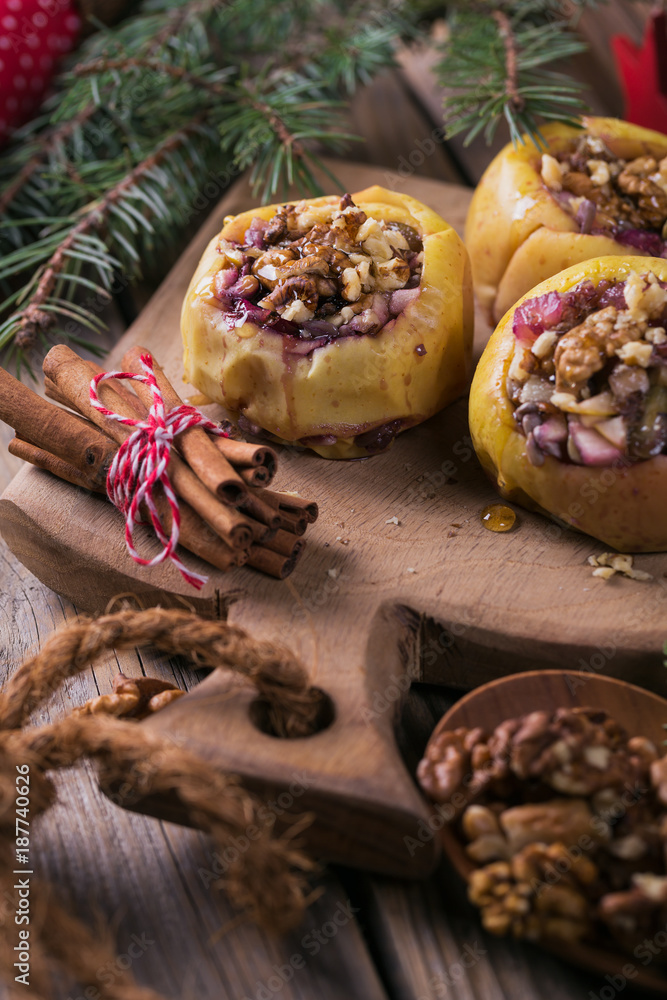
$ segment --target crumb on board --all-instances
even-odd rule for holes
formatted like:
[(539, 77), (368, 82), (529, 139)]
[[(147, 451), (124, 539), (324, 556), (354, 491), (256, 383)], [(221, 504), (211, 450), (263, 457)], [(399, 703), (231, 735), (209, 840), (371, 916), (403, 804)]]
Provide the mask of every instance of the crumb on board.
[(406, 572), (409, 573), (413, 574), (417, 573), (417, 569), (413, 567), (407, 567)]
[(396, 516), (394, 516), (384, 522), (387, 524), (400, 525), (401, 522), (399, 520)]
[(327, 570), (328, 576), (334, 580), (338, 578), (340, 574), (340, 570), (332, 567)]
[(652, 579), (651, 574), (641, 570), (633, 569), (633, 563), (634, 557), (631, 555), (605, 552), (597, 556), (593, 555), (588, 557), (588, 564), (594, 567), (592, 575), (606, 581), (616, 574), (620, 574), (628, 578), (643, 581)]

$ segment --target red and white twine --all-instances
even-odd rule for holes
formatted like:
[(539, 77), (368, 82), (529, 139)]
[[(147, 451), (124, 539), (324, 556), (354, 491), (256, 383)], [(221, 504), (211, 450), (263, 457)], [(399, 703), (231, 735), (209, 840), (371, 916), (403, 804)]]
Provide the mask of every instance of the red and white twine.
[[(90, 401), (93, 406), (108, 418), (137, 429), (120, 445), (107, 475), (106, 487), (109, 498), (125, 517), (125, 539), (130, 556), (139, 564), (150, 567), (170, 559), (188, 583), (198, 589), (207, 581), (207, 577), (187, 569), (176, 553), (180, 530), (180, 514), (178, 500), (170, 481), (167, 471), (173, 441), (177, 435), (192, 427), (198, 426), (218, 436), (227, 436), (225, 431), (195, 408), (186, 404), (182, 404), (167, 412), (161, 392), (153, 373), (153, 361), (150, 354), (140, 357), (144, 374), (116, 371), (101, 373), (93, 377), (90, 386)], [(110, 379), (138, 381), (150, 387), (153, 401), (145, 420), (125, 417), (104, 406), (98, 395), (99, 385)], [(140, 506), (146, 505), (154, 532), (162, 546), (161, 551), (150, 560), (139, 555), (134, 545), (134, 532), (136, 524), (146, 524), (139, 519)], [(168, 535), (155, 504), (154, 491), (157, 485), (162, 487), (171, 511), (171, 529)]]

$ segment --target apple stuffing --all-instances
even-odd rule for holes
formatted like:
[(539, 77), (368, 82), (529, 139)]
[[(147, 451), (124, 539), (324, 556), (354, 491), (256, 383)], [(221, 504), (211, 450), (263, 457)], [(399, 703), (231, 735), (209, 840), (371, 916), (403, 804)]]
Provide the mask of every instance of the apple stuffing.
[(568, 524), (623, 552), (667, 551), (667, 509), (663, 501), (667, 484), (667, 259), (609, 256), (572, 266), (529, 291), (500, 321), (483, 354), (472, 382), (470, 401), (471, 436), (480, 461), (505, 498), (552, 515), (560, 529)]
[(667, 135), (613, 118), (583, 117), (581, 128), (553, 122), (541, 129), (542, 142), (536, 144), (526, 135), (524, 144), (506, 146), (491, 162), (476, 188), (466, 221), (465, 242), (471, 258), (474, 285), (479, 304), (491, 322), (497, 323), (509, 308), (539, 283), (576, 263), (617, 253), (661, 257), (665, 251), (667, 211)]
[(523, 302), (514, 313), (513, 328), (516, 343), (507, 381), (507, 394), (516, 407), (514, 415), (521, 433), (526, 437), (526, 454), (533, 465), (542, 465), (546, 455), (583, 465), (611, 465), (624, 459), (634, 463), (662, 453), (667, 445), (667, 288), (650, 272), (644, 275), (634, 274), (619, 282), (604, 281), (596, 286), (587, 279), (566, 293), (553, 291)]
[(468, 255), (455, 230), (430, 208), (411, 197), (374, 185), (360, 192), (259, 207), (226, 219), (224, 227), (204, 253), (185, 298), (182, 315), (185, 378), (211, 400), (220, 403), (243, 429), (309, 448), (326, 458), (359, 458), (385, 451), (401, 432), (429, 418), (466, 390), (470, 373), (473, 317), (471, 276)]
[(542, 154), (541, 177), (561, 206), (573, 216), (581, 233), (590, 233), (610, 236), (620, 243), (655, 256), (663, 256), (666, 247), (667, 199), (667, 156), (659, 159), (651, 155), (643, 155), (627, 160), (617, 157), (599, 135), (583, 134), (572, 147), (554, 156), (549, 153)]

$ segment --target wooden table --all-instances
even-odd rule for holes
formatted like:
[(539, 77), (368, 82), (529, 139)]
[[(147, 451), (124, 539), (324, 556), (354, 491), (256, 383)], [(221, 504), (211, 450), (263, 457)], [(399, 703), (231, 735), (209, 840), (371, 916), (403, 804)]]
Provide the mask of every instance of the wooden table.
[[(180, 1000), (339, 1000), (344, 997), (354, 1000), (548, 1000), (595, 997), (608, 985), (603, 978), (573, 969), (532, 946), (485, 935), (457, 877), (446, 861), (428, 882), (411, 884), (344, 869), (326, 869), (321, 878), (323, 893), (310, 909), (301, 929), (275, 940), (247, 923), (238, 923), (222, 895), (211, 886), (221, 868), (209, 841), (197, 832), (120, 810), (99, 792), (92, 769), (84, 766), (58, 778), (60, 802), (35, 824), (33, 851), (34, 871), (54, 884), (57, 897), (90, 923), (100, 919), (113, 928), (121, 969), (130, 965), (137, 980)], [(440, 123), (428, 115), (439, 99), (424, 82), (414, 55), (405, 57), (403, 73), (387, 74), (354, 105), (353, 122), (370, 140), (351, 154), (391, 171)], [(0, 595), (0, 632), (3, 648), (0, 675), (2, 681), (49, 633), (76, 614), (77, 609), (41, 585), (0, 543), (3, 585)], [(186, 662), (145, 651), (107, 656), (67, 685), (43, 715), (43, 721), (110, 689), (115, 673), (158, 675), (188, 689), (200, 679)], [(437, 720), (457, 694), (423, 687), (410, 691), (399, 722), (399, 741), (409, 768), (413, 769)], [(487, 153), (478, 147), (465, 153), (460, 145), (439, 148), (417, 168), (417, 172), (447, 180), (476, 179)], [(21, 464), (4, 450), (11, 432), (1, 427), (0, 488), (4, 488)], [(63, 980), (52, 1000), (96, 997)], [(616, 93), (598, 98), (598, 110), (618, 112)], [(628, 983), (623, 990), (624, 1000), (640, 996)], [(614, 5), (613, 17), (626, 17), (623, 4)], [(123, 327), (115, 318), (110, 343)], [(100, 971), (109, 983), (114, 966)], [(378, 183), (387, 183), (381, 169)]]

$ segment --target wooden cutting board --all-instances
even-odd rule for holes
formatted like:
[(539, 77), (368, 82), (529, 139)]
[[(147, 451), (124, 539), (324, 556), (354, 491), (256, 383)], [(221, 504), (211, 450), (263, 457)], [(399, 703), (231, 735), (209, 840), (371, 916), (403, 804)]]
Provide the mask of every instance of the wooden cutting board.
[[(606, 582), (593, 578), (586, 558), (604, 548), (589, 538), (517, 508), (516, 527), (501, 535), (487, 530), (479, 516), (485, 506), (497, 499), (474, 457), (467, 429), (465, 399), (400, 437), (388, 454), (350, 463), (331, 462), (291, 449), (283, 449), (276, 489), (295, 490), (320, 502), (321, 518), (307, 533), (307, 550), (290, 580), (281, 583), (246, 569), (223, 575), (211, 570), (209, 583), (197, 594), (170, 566), (146, 571), (126, 556), (121, 517), (106, 501), (26, 466), (0, 499), (0, 529), (11, 550), (43, 582), (84, 609), (100, 613), (114, 595), (132, 593), (144, 604), (185, 605), (211, 616), (226, 616), (255, 635), (285, 642), (299, 654), (334, 702), (336, 720), (327, 730), (304, 741), (280, 741), (258, 731), (248, 715), (252, 695), (215, 674), (148, 724), (242, 775), (262, 791), (280, 793), (301, 780), (292, 808), (318, 812), (311, 842), (329, 857), (396, 874), (424, 874), (433, 865), (437, 849), (425, 823), (428, 813), (394, 747), (393, 724), (409, 681), (420, 680), (468, 689), (511, 672), (539, 667), (564, 667), (621, 677), (663, 693), (667, 683), (661, 650), (667, 635), (667, 555), (642, 556), (638, 564), (655, 576), (648, 584), (619, 578)], [(178, 388), (181, 384), (180, 306), (205, 243), (221, 228), (224, 216), (247, 208), (254, 202), (242, 181), (227, 194), (108, 360), (112, 368), (131, 344), (140, 343), (152, 350)], [(400, 181), (401, 190), (426, 202), (462, 232), (470, 190), (410, 176)], [(347, 191), (389, 181), (378, 168), (336, 163), (334, 167)], [(476, 336), (478, 351), (490, 333), (478, 317)], [(409, 851), (404, 837), (421, 837), (424, 846)], [(211, 569), (187, 554), (190, 564), (205, 572)], [(166, 803), (152, 806), (163, 815), (172, 815)]]

